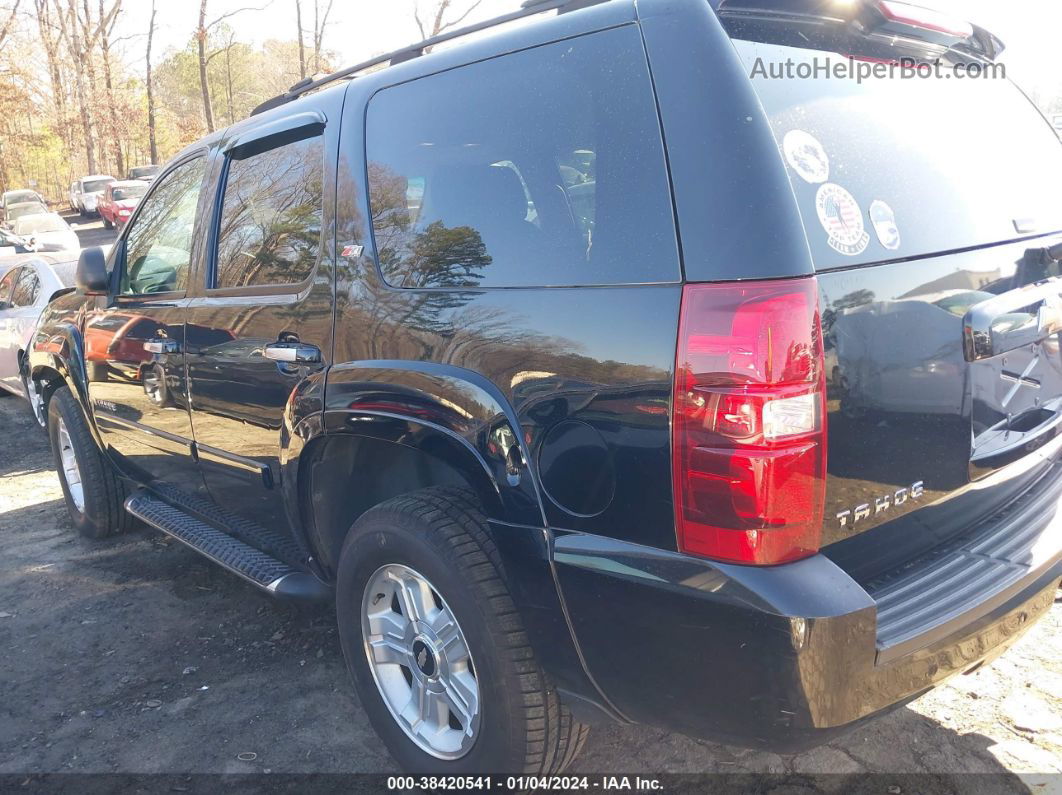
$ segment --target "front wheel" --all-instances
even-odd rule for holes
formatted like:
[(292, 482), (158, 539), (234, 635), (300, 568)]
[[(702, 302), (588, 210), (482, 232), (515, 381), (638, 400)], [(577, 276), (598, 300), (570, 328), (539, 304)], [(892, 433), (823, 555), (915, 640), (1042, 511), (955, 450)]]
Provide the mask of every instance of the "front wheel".
[(102, 216), (101, 212), (102, 221), (103, 219), (103, 224), (106, 229), (113, 229), (114, 227), (112, 223), (106, 216)]
[(572, 761), (586, 739), (588, 728), (574, 721), (538, 664), (502, 575), (500, 556), (485, 530), (485, 519), (471, 492), (453, 488), (433, 488), (398, 497), (371, 509), (356, 522), (345, 541), (340, 559), (336, 594), (341, 646), (362, 704), (376, 730), (400, 766), (407, 771), (441, 776), (495, 772), (539, 774), (559, 773)]
[(63, 386), (54, 391), (48, 403), (48, 431), (54, 458), (69, 515), (78, 532), (85, 537), (99, 539), (122, 532), (132, 525), (133, 519), (124, 509), (125, 488), (112, 466), (100, 450), (92, 435), (83, 411), (67, 387)]

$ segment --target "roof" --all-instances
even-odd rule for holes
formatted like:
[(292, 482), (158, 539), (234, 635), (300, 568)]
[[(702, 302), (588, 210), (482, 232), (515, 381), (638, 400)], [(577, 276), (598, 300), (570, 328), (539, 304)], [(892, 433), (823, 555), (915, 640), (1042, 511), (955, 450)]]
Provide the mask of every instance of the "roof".
[(118, 180), (111, 185), (112, 188), (147, 187), (150, 183), (143, 180)]
[(79, 181), (96, 180), (102, 180), (107, 179), (112, 180), (116, 179), (110, 175), (99, 174), (94, 175), (89, 175), (81, 177)]

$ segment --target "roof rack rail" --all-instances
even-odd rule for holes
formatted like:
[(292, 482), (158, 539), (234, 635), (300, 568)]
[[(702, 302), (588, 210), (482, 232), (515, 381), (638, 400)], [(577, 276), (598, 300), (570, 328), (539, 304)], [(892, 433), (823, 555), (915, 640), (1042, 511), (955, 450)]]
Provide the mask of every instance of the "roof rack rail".
[(598, 4), (607, 0), (524, 0), (518, 10), (478, 23), (442, 33), (419, 42), (375, 57), (320, 77), (307, 77), (294, 84), (285, 92), (263, 102), (250, 111), (252, 116), (295, 100), (302, 95), (336, 81), (354, 76), (359, 72), (381, 64), (395, 65), (421, 56), (427, 48), (519, 19), (553, 10), (563, 13)]

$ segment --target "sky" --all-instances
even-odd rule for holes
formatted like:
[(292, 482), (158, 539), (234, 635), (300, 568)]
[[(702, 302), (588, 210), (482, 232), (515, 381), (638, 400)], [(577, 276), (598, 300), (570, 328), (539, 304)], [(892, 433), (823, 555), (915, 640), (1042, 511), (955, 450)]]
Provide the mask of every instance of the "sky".
[[(1062, 34), (1062, 0), (921, 0), (922, 4), (955, 14), (989, 29), (1003, 40), (1008, 47), (1002, 59), (1007, 65), (1009, 76), (1025, 89), (1042, 93), (1062, 93), (1062, 64), (1057, 55)], [(325, 33), (324, 48), (336, 52), (342, 65), (356, 63), (373, 55), (396, 49), (419, 39), (413, 15), (414, 0), (335, 0)], [(240, 38), (259, 43), (270, 38), (294, 39), (295, 35), (295, 0), (209, 0), (209, 19), (238, 8), (252, 7), (227, 21), (239, 30)], [(161, 0), (158, 4), (156, 52), (179, 49), (186, 44), (197, 23), (199, 4), (196, 0)], [(147, 32), (151, 0), (125, 0), (126, 17), (122, 24), (122, 35), (134, 37), (126, 41), (126, 53), (129, 64), (142, 63), (143, 39), (139, 32)], [(466, 19), (466, 24), (518, 9), (520, 0), (486, 0)], [(311, 31), (313, 0), (303, 0), (303, 27)], [(464, 11), (472, 0), (453, 0), (453, 7)], [(436, 0), (419, 0), (421, 8), (427, 10)]]

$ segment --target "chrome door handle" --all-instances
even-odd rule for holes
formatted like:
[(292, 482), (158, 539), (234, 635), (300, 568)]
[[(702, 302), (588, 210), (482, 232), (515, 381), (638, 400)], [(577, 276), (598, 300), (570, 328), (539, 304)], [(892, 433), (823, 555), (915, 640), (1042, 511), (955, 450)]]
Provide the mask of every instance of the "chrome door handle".
[(155, 338), (144, 342), (143, 347), (146, 352), (157, 354), (177, 353), (180, 349), (180, 345), (178, 341), (165, 338)]
[(264, 357), (274, 361), (288, 363), (319, 363), (321, 359), (321, 351), (315, 346), (298, 342), (278, 342), (265, 345), (262, 350)]

